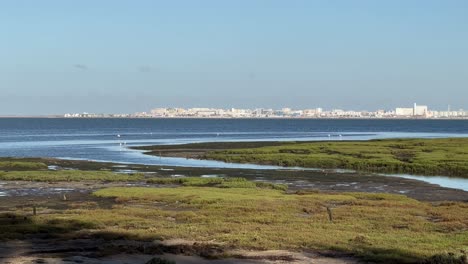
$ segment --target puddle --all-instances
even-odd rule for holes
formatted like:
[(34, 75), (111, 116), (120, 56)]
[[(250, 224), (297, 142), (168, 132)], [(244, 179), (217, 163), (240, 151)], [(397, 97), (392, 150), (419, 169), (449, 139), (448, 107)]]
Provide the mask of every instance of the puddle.
[(123, 169), (115, 171), (116, 173), (127, 174), (131, 174), (138, 173), (138, 171), (136, 170), (126, 169)]
[(68, 192), (66, 191), (70, 192), (68, 191), (74, 191), (74, 189), (68, 188), (54, 188), (51, 190), (61, 192), (63, 191)]
[(225, 176), (225, 175), (212, 174), (208, 174), (206, 175), (202, 175), (199, 177), (204, 178), (221, 178)]
[(379, 174), (382, 175), (386, 176), (399, 177), (409, 179), (417, 180), (426, 182), (444, 187), (458, 189), (466, 191), (468, 191), (468, 178), (447, 177), (445, 176), (422, 176), (403, 174)]
[(333, 169), (330, 171), (337, 173), (356, 173), (356, 171), (355, 170), (345, 169)]
[(55, 171), (60, 169), (60, 167), (55, 165), (49, 165), (48, 168), (48, 170), (52, 170)]
[(68, 193), (69, 192), (76, 191), (76, 189), (66, 188), (26, 188), (22, 189), (11, 189), (8, 194), (6, 194), (0, 191), (0, 195), (1, 193), (5, 194), (2, 196), (13, 196), (11, 197), (18, 196), (31, 196), (29, 195), (36, 196), (44, 196), (54, 194)]
[(337, 184), (334, 186), (340, 187), (341, 186), (348, 187), (351, 185), (349, 184)]

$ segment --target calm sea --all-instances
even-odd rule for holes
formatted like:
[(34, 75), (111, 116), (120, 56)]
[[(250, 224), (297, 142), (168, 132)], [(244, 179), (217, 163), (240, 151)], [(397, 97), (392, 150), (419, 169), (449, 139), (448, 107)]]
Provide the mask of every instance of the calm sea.
[[(262, 169), (275, 169), (279, 167), (244, 164), (231, 164), (214, 161), (206, 161), (177, 158), (162, 158), (145, 155), (141, 152), (128, 149), (129, 146), (161, 144), (178, 144), (196, 142), (237, 141), (302, 140), (362, 140), (384, 138), (418, 137), (425, 138), (456, 137), (468, 137), (468, 120), (317, 120), (295, 119), (41, 119), (37, 118), (29, 119), (0, 119), (0, 157), (52, 157), (66, 159), (78, 159), (124, 163), (176, 166), (211, 167)], [(456, 188), (468, 191), (468, 179), (443, 177), (427, 177), (411, 175), (400, 175), (400, 176), (424, 181), (450, 188)]]
[(49, 157), (149, 164), (187, 166), (242, 167), (238, 165), (180, 159), (151, 157), (128, 149), (129, 146), (158, 144), (177, 144), (194, 142), (223, 141), (298, 140), (360, 140), (380, 138), (413, 137), (433, 138), (438, 137), (459, 137), (468, 136), (468, 120), (322, 120), (300, 119), (87, 119), (1, 118), (0, 123), (0, 156), (27, 157)]

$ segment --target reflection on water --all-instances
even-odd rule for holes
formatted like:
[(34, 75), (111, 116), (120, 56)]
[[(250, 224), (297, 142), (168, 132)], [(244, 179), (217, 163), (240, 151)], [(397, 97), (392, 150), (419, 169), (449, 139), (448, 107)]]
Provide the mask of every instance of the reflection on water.
[(383, 174), (381, 175), (388, 176), (392, 176), (404, 178), (417, 180), (427, 182), (432, 184), (436, 184), (440, 186), (449, 188), (460, 189), (466, 191), (468, 191), (468, 179), (462, 178), (453, 177), (437, 176), (422, 176), (403, 174)]

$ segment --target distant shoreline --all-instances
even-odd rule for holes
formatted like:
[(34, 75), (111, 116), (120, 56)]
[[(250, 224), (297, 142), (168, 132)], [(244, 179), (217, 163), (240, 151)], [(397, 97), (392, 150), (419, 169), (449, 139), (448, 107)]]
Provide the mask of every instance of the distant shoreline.
[(0, 119), (25, 119), (29, 118), (44, 119), (205, 119), (234, 120), (265, 120), (269, 119), (274, 120), (336, 120), (468, 120), (468, 117), (435, 118), (408, 117), (396, 117), (392, 118), (386, 117), (385, 118), (371, 117), (365, 118), (367, 117), (323, 117), (325, 118), (317, 117), (68, 117), (52, 115), (50, 116), (46, 115), (34, 116), (10, 116), (0, 116)]

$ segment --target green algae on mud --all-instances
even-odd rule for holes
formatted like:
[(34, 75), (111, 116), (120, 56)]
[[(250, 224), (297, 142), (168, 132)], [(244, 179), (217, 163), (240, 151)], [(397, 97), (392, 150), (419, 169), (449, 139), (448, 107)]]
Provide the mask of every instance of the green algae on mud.
[(199, 177), (182, 177), (170, 178), (152, 177), (154, 178), (147, 179), (146, 182), (152, 184), (160, 184), (164, 185), (171, 184), (175, 184), (185, 186), (209, 187), (230, 188), (254, 188), (271, 189), (287, 191), (288, 186), (284, 184), (276, 184), (264, 182), (257, 182), (249, 181), (245, 178), (235, 177), (228, 178), (220, 177), (209, 178)]
[[(158, 185), (157, 181), (179, 181), (170, 178), (192, 178), (209, 177), (232, 178), (244, 178), (256, 182), (263, 182), (267, 184), (287, 184), (289, 190), (305, 189), (310, 188), (324, 191), (355, 192), (380, 192), (402, 194), (419, 200), (430, 201), (468, 201), (468, 192), (438, 186), (420, 181), (393, 177), (376, 176), (372, 173), (354, 172), (337, 172), (333, 170), (302, 170), (292, 169), (263, 170), (227, 168), (180, 167), (153, 165), (131, 164), (122, 164), (77, 160), (64, 160), (49, 158), (0, 158), (0, 161), (18, 162), (39, 162), (50, 166), (51, 170), (36, 170), (33, 178), (24, 178), (23, 173), (31, 175), (29, 171), (19, 170), (9, 170), (8, 172), (18, 176), (17, 181), (21, 179), (31, 182), (17, 185), (11, 182), (4, 186), (11, 188), (37, 188), (37, 184), (32, 183), (41, 181), (45, 184), (43, 188), (50, 188), (52, 182), (61, 185), (60, 181), (87, 181), (83, 178), (75, 177), (58, 181), (52, 177), (41, 177), (41, 172), (56, 171), (53, 175), (59, 174), (63, 171), (80, 171), (77, 175), (85, 172), (106, 174), (112, 172), (117, 172), (116, 177), (108, 180), (99, 176), (90, 181), (104, 183), (108, 181), (117, 182), (119, 178), (123, 179), (122, 183), (127, 181), (132, 184), (141, 184)], [(132, 176), (144, 174), (143, 180), (139, 176), (125, 178), (121, 172), (134, 172)], [(257, 145), (268, 144), (264, 142), (256, 142)], [(189, 182), (182, 185), (189, 185)]]
[(139, 181), (143, 180), (144, 176), (143, 174), (135, 174), (131, 175), (114, 173), (107, 171), (91, 171), (69, 170), (65, 170), (61, 171), (14, 171), (0, 172), (0, 180), (7, 181), (36, 181), (41, 182), (80, 181), (107, 181), (111, 182), (115, 181), (126, 182)]
[(47, 169), (47, 165), (45, 163), (41, 162), (26, 161), (16, 160), (0, 160), (0, 170), (8, 171), (13, 170), (13, 171), (17, 171), (24, 170), (22, 171), (33, 170), (45, 170)]

